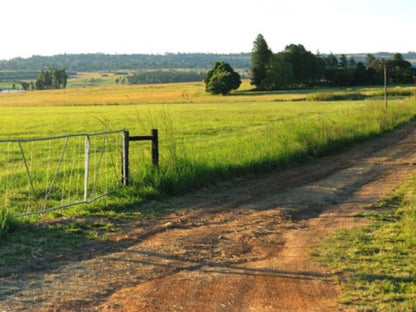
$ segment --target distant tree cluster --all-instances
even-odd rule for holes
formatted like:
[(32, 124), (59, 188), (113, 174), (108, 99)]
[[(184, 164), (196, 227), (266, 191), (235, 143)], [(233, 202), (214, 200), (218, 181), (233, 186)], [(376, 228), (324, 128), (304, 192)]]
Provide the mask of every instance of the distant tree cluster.
[(356, 62), (353, 58), (347, 59), (346, 55), (341, 55), (339, 60), (331, 54), (323, 59), (325, 62), (325, 70), (323, 78), (329, 83), (339, 86), (372, 85), (378, 85), (384, 83), (384, 66), (386, 66), (388, 81), (389, 83), (398, 84), (405, 84), (413, 82), (415, 71), (411, 63), (403, 59), (403, 57), (400, 53), (396, 53), (392, 59), (387, 59), (387, 60), (374, 57), (372, 54), (368, 54), (366, 60), (366, 65), (362, 62)]
[[(23, 90), (27, 91), (30, 90), (35, 90), (35, 85), (33, 81), (29, 82), (31, 83), (24, 81), (23, 81), (19, 84), (21, 84)], [(15, 84), (13, 84), (12, 87), (12, 89), (16, 89)]]
[(274, 90), (288, 88), (296, 88), (308, 86), (323, 85), (345, 86), (368, 85), (375, 85), (383, 83), (384, 77), (384, 64), (386, 65), (389, 82), (396, 84), (404, 84), (413, 82), (415, 71), (410, 62), (406, 61), (400, 53), (395, 54), (392, 59), (385, 60), (377, 58), (370, 54), (367, 55), (366, 64), (362, 62), (357, 62), (352, 58), (348, 59), (345, 55), (341, 55), (339, 59), (332, 54), (325, 56), (315, 55), (305, 49), (303, 45), (299, 45), (292, 44), (285, 47), (284, 51), (277, 53), (273, 53), (267, 44), (263, 36), (259, 34), (253, 44), (253, 48), (251, 58), (252, 63), (251, 70), (251, 84), (255, 86), (257, 90)]
[(202, 81), (206, 73), (199, 71), (173, 70), (156, 70), (154, 71), (148, 71), (138, 72), (131, 75), (126, 76), (128, 84), (145, 84), (162, 83), (183, 82), (187, 82)]
[(35, 82), (31, 81), (32, 82), (23, 81), (20, 83), (23, 90), (39, 90), (58, 89), (62, 89), (66, 88), (68, 76), (65, 69), (58, 69), (53, 68), (46, 70), (42, 70), (39, 74)]
[(37, 90), (58, 89), (62, 89), (66, 88), (68, 76), (65, 69), (58, 69), (52, 68), (50, 69), (41, 71), (35, 83), (35, 87)]

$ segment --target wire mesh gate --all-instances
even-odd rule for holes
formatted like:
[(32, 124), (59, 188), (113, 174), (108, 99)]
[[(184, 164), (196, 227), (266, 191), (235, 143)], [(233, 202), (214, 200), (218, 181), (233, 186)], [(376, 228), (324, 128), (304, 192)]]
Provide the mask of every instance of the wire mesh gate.
[(15, 216), (21, 216), (50, 211), (80, 204), (91, 203), (115, 191), (122, 185), (127, 185), (129, 178), (129, 141), (148, 140), (152, 141), (152, 155), (156, 155), (154, 151), (156, 146), (157, 158), (153, 157), (153, 164), (157, 166), (158, 158), (158, 142), (157, 130), (152, 130), (152, 136), (130, 137), (128, 131), (121, 130), (103, 132), (75, 134), (40, 138), (0, 140), (0, 209), (7, 209)]

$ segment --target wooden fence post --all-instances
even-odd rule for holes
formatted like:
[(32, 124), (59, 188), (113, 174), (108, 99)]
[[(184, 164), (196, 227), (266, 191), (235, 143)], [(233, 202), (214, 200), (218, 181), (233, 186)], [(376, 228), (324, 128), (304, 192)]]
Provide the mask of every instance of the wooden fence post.
[(152, 163), (157, 169), (159, 166), (159, 154), (158, 133), (158, 129), (151, 129), (151, 136), (130, 136), (128, 131), (123, 131), (122, 162), (122, 181), (123, 185), (128, 185), (129, 181), (129, 141), (151, 141), (152, 145)]
[(157, 129), (153, 129), (151, 130), (152, 140), (152, 164), (156, 167), (158, 168), (159, 166), (159, 152), (158, 135), (158, 131)]

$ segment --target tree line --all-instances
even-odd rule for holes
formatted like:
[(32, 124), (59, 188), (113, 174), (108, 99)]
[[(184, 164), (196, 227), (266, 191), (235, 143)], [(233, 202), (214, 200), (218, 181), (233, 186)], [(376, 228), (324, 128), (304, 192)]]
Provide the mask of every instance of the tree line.
[(124, 70), (155, 70), (178, 69), (207, 70), (219, 59), (226, 61), (235, 68), (242, 69), (250, 69), (250, 53), (237, 53), (225, 54), (203, 53), (166, 53), (162, 55), (158, 54), (124, 54), (116, 55), (97, 53), (95, 54), (63, 54), (52, 56), (33, 56), (29, 58), (15, 58), (8, 60), (0, 60), (0, 71), (10, 70), (29, 71), (38, 71), (49, 68), (65, 68), (70, 72), (102, 72)]
[[(266, 41), (262, 35), (258, 35), (253, 44), (252, 53), (223, 54), (195, 53), (167, 53), (163, 55), (133, 54), (112, 55), (99, 53), (95, 54), (64, 54), (53, 56), (33, 56), (27, 59), (21, 58), (0, 61), (0, 80), (18, 83), (23, 80), (22, 86), (25, 90), (36, 89), (65, 88), (67, 77), (57, 77), (58, 72), (53, 72), (52, 68), (65, 68), (70, 73), (79, 71), (84, 72), (96, 71), (111, 72), (137, 70), (134, 74), (118, 79), (118, 83), (127, 83), (132, 84), (201, 81), (208, 70), (220, 60), (237, 69), (243, 78), (249, 76), (253, 85), (258, 90), (273, 90), (314, 86), (347, 86), (379, 84), (383, 82), (384, 65), (387, 67), (389, 82), (397, 84), (413, 82), (414, 70), (410, 63), (401, 54), (381, 53), (364, 55), (358, 54), (351, 56), (331, 54), (327, 55), (313, 54), (300, 44), (290, 44), (281, 52), (275, 53), (269, 48)], [(416, 53), (408, 53), (405, 57), (416, 60)], [(33, 79), (37, 72), (38, 76), (35, 82), (26, 82)], [(220, 76), (216, 72), (214, 81)]]
[(390, 83), (399, 84), (413, 83), (416, 73), (410, 62), (406, 61), (400, 53), (394, 54), (392, 59), (384, 59), (378, 58), (371, 54), (366, 55), (366, 62), (357, 61), (352, 57), (348, 58), (343, 54), (338, 58), (331, 53), (325, 56), (315, 55), (311, 52), (306, 50), (304, 46), (300, 44), (291, 44), (285, 47), (284, 51), (277, 53), (273, 53), (263, 36), (259, 34), (253, 43), (253, 47), (251, 57), (251, 83), (258, 90), (273, 90), (327, 85), (328, 86), (344, 86), (375, 85), (382, 84), (384, 80), (384, 66), (386, 66), (387, 74)]
[[(61, 54), (53, 56), (34, 56), (27, 58), (15, 58), (8, 60), (0, 60), (0, 78), (3, 71), (30, 71), (39, 73), (42, 70), (50, 68), (66, 68), (67, 72), (97, 72), (126, 71), (140, 71), (177, 69), (198, 70), (209, 70), (218, 61), (223, 61), (229, 64), (240, 72), (247, 71), (252, 67), (251, 57), (252, 53), (242, 53), (219, 54), (211, 53), (176, 53), (154, 54), (120, 54), (116, 55), (99, 53), (81, 54)], [(356, 54), (353, 56), (357, 63), (360, 61), (366, 63), (366, 55)], [(378, 53), (373, 55), (377, 58), (385, 57), (386, 59), (392, 57), (392, 53)], [(414, 52), (402, 55), (407, 59), (416, 59), (416, 53)], [(339, 59), (340, 55), (334, 55)]]

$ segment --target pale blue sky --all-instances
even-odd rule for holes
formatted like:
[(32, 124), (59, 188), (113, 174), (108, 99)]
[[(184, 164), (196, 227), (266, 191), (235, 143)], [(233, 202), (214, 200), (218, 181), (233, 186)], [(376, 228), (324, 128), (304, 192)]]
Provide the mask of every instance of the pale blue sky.
[(416, 0), (332, 0), (210, 0), (206, 1), (188, 0), (152, 0), (148, 1), (134, 0), (75, 0), (67, 1), (45, 0), (2, 1), (0, 23), (1, 42), (0, 47), (0, 59), (8, 59), (14, 57), (28, 57), (34, 55), (51, 55), (65, 53), (153, 53), (162, 54), (166, 52), (211, 52), (218, 53), (251, 52), (252, 44), (258, 33), (262, 33), (274, 53), (283, 50), (286, 45), (293, 43), (302, 44), (312, 52), (330, 53), (377, 52), (401, 52), (416, 51), (414, 32), (416, 24)]

